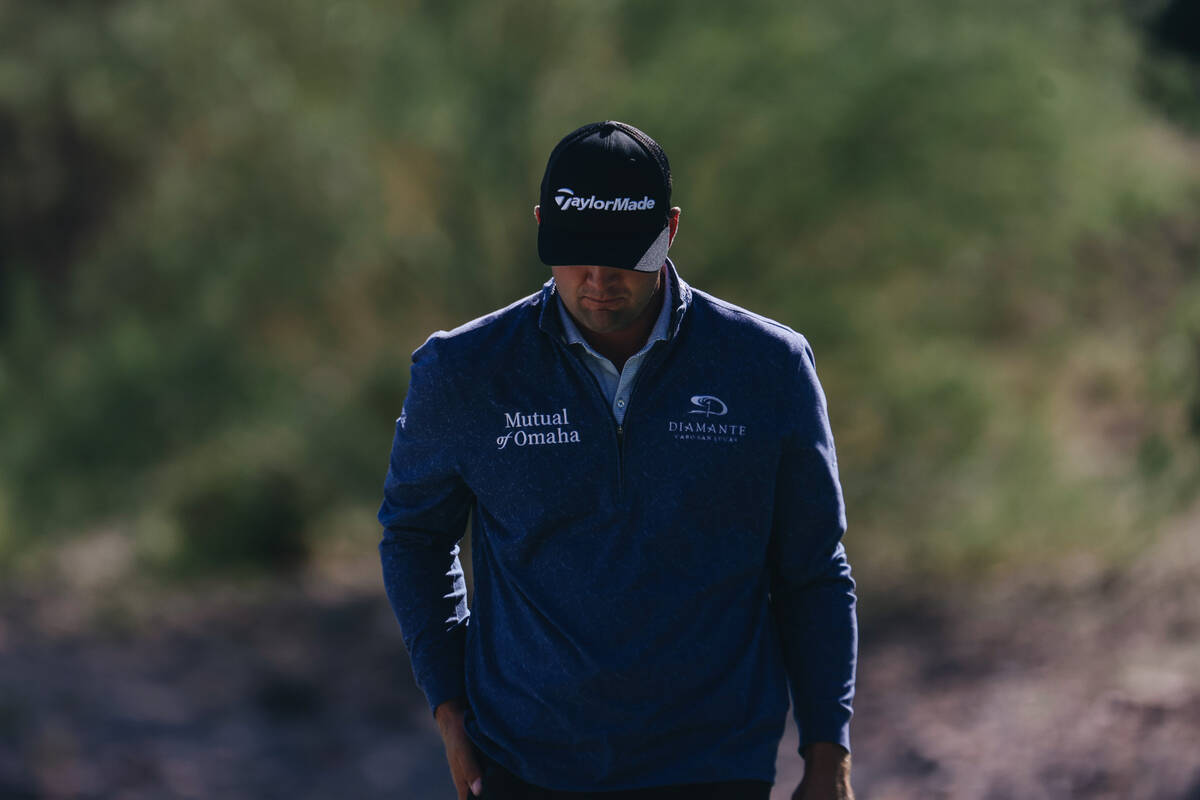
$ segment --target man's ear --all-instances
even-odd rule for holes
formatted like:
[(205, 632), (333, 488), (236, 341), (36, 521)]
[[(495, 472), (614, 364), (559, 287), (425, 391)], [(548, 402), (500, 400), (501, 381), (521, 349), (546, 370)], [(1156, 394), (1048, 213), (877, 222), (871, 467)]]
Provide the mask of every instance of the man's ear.
[(669, 238), (668, 247), (673, 241), (678, 229), (681, 212), (681, 207), (672, 207), (669, 212), (668, 218), (669, 226)]
[(535, 219), (539, 225), (541, 221), (540, 216), (540, 204), (535, 204), (533, 211)]

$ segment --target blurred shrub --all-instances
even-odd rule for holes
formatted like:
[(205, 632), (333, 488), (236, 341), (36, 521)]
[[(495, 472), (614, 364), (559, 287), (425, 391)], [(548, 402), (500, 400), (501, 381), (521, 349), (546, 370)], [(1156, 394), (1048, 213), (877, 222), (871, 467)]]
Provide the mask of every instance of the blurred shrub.
[(198, 487), (185, 493), (172, 511), (180, 526), (182, 537), (181, 545), (171, 562), (175, 567), (184, 570), (233, 570), (254, 567), (285, 569), (302, 563), (309, 550), (301, 534), (308, 511), (302, 489), (298, 482), (286, 474), (270, 471), (241, 477), (223, 476), (219, 484)]
[[(532, 210), (546, 153), (564, 132), (595, 118), (627, 118), (659, 139), (671, 155), (684, 224), (673, 253), (689, 281), (796, 326), (812, 340), (831, 405), (854, 536), (868, 569), (901, 571), (989, 563), (1114, 539), (1185, 503), (1196, 473), (1195, 436), (1186, 426), (1196, 283), (1194, 145), (1145, 108), (1145, 69), (1166, 63), (1144, 48), (1116, 1), (1000, 4), (916, 0), (869, 3), (692, 2), (569, 4), (544, 0), (485, 4), (219, 1), (196, 5), (109, 0), (103, 3), (0, 4), (0, 526), (0, 558), (102, 522), (179, 531), (178, 558), (194, 564), (292, 564), (333, 510), (374, 506), (407, 376), (407, 355), (428, 335), (533, 291), (546, 276), (534, 253)], [(1086, 390), (1102, 372), (1129, 389), (1100, 399)], [(1195, 101), (1175, 90), (1180, 118)]]

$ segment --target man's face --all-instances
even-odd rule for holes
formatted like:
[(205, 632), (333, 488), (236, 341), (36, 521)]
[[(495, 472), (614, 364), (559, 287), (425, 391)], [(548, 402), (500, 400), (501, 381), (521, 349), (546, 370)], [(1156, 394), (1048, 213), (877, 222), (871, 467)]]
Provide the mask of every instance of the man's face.
[(596, 333), (610, 333), (629, 328), (642, 314), (650, 311), (648, 307), (660, 284), (661, 270), (654, 272), (641, 272), (622, 268), (590, 266), (555, 266), (551, 268), (558, 291), (566, 308), (577, 323)]

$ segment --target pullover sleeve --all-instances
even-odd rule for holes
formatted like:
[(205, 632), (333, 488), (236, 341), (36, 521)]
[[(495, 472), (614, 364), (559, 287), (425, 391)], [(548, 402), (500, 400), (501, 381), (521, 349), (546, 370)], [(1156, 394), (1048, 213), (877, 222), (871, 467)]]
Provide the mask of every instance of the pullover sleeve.
[(453, 392), (437, 363), (435, 340), (431, 340), (414, 354), (408, 394), (396, 426), (379, 518), (384, 531), (379, 547), (385, 588), (411, 658), (414, 675), (433, 710), (443, 702), (465, 695), (464, 670), (465, 634), (469, 616), (464, 578), (458, 556), (458, 543), (464, 532), (472, 497), (459, 474), (454, 453), (454, 404), (447, 399)]
[(802, 339), (796, 387), (790, 397), (792, 423), (786, 437), (778, 472), (772, 533), (771, 603), (782, 645), (802, 750), (812, 742), (834, 742), (849, 750), (849, 723), (852, 712), (857, 654), (857, 629), (855, 585), (841, 540), (846, 528), (845, 510), (824, 394), (817, 379), (811, 347)]

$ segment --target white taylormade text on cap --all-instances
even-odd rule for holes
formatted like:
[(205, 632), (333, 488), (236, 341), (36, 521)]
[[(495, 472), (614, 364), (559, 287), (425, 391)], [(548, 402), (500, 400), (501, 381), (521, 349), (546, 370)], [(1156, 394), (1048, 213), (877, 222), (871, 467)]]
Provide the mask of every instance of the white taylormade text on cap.
[(581, 211), (637, 211), (653, 209), (655, 205), (655, 200), (645, 196), (639, 201), (629, 197), (622, 197), (605, 200), (599, 200), (594, 194), (588, 197), (576, 196), (574, 191), (568, 188), (561, 188), (556, 191), (554, 201), (561, 210), (566, 211), (573, 209)]

